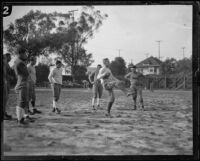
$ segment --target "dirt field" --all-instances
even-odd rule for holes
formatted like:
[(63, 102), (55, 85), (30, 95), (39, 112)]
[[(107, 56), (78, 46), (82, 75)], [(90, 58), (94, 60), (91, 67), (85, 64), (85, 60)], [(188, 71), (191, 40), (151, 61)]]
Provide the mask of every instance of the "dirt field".
[[(116, 101), (112, 109), (113, 118), (105, 118), (107, 96), (107, 92), (104, 91), (103, 97), (101, 103), (101, 108), (96, 112), (92, 112), (91, 107), (91, 103), (92, 91), (82, 89), (78, 90), (69, 89), (62, 91), (60, 103), (61, 114), (56, 114), (51, 112), (52, 108), (52, 94), (50, 90), (37, 90), (37, 107), (44, 113), (42, 114), (33, 116), (37, 121), (31, 124), (27, 128), (19, 127), (16, 120), (4, 122), (4, 142), (9, 145), (12, 149), (7, 149), (4, 154), (9, 156), (16, 155), (192, 155), (192, 91), (156, 91), (154, 92), (144, 91), (144, 98), (145, 112), (139, 109), (135, 111), (133, 110), (131, 97), (127, 98), (119, 91), (115, 91)], [(16, 95), (11, 91), (9, 102), (9, 112), (16, 118), (15, 112), (16, 100)]]

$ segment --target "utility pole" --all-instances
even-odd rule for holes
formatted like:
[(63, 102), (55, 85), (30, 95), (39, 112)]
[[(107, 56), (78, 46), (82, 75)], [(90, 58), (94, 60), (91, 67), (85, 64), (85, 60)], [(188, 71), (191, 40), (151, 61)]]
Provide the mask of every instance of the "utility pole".
[(120, 58), (120, 53), (121, 49), (118, 49), (119, 55)]
[(182, 47), (183, 53), (183, 60), (185, 57), (184, 52), (185, 48), (186, 47)]
[(162, 41), (163, 40), (158, 40), (155, 42), (158, 42), (158, 58), (160, 61), (160, 44)]

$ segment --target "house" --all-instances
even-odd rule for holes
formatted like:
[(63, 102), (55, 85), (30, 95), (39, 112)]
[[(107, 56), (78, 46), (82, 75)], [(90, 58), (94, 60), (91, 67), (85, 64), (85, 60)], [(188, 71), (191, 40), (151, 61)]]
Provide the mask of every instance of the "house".
[(137, 64), (136, 63), (137, 71), (143, 74), (144, 75), (150, 75), (148, 74), (159, 75), (161, 72), (161, 67), (160, 69), (162, 62), (163, 61), (161, 61), (157, 58), (152, 56), (150, 57), (149, 57), (146, 59), (142, 61)]

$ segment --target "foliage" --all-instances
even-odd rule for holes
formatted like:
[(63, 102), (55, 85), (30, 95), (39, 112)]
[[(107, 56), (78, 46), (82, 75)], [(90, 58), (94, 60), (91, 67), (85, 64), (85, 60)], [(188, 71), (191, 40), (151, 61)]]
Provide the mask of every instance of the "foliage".
[(36, 71), (37, 83), (46, 82), (50, 81), (48, 79), (49, 71), (50, 73), (49, 66), (45, 64), (40, 63), (35, 67), (36, 69)]
[(126, 64), (125, 60), (121, 57), (116, 57), (114, 61), (111, 62), (110, 67), (111, 70), (114, 76), (115, 74), (115, 76), (118, 75), (125, 75), (127, 70), (126, 65)]

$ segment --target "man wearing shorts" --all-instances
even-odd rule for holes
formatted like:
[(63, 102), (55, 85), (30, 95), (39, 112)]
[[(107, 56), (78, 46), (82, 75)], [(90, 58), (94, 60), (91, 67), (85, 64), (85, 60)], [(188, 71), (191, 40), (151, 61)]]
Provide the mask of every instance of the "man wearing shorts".
[(36, 75), (35, 65), (36, 63), (36, 59), (33, 55), (30, 59), (30, 63), (27, 66), (27, 67), (29, 74), (29, 103), (30, 101), (33, 109), (32, 113), (29, 108), (29, 113), (32, 114), (36, 114), (36, 113), (40, 114), (42, 112), (38, 110), (37, 110), (35, 106), (35, 102), (36, 98), (35, 91)]
[(131, 64), (129, 67), (131, 71), (132, 72), (129, 72), (126, 76), (125, 74), (125, 79), (129, 79), (131, 84), (130, 89), (130, 94), (129, 92), (128, 96), (131, 95), (132, 95), (134, 103), (134, 109), (135, 111), (137, 107), (136, 106), (137, 93), (139, 96), (139, 101), (142, 108), (143, 110), (144, 108), (142, 93), (143, 85), (142, 79), (145, 77), (141, 74), (142, 73), (136, 72), (136, 66), (135, 66)]
[(93, 93), (92, 104), (93, 110), (96, 110), (95, 105), (95, 101), (97, 98), (97, 107), (100, 107), (100, 99), (102, 95), (103, 89), (103, 87), (100, 81), (101, 80), (97, 80), (97, 76), (99, 72), (99, 70), (100, 70), (102, 66), (100, 64), (96, 66), (98, 67), (97, 68), (96, 71), (95, 71), (89, 75), (89, 80), (92, 85), (93, 83)]
[(59, 108), (57, 106), (58, 101), (60, 96), (62, 83), (62, 65), (61, 61), (57, 60), (56, 62), (56, 66), (50, 73), (48, 77), (49, 81), (50, 81), (53, 93), (53, 108), (52, 112), (55, 112), (59, 114), (61, 112)]
[(104, 67), (100, 69), (99, 73), (97, 77), (97, 80), (101, 80), (101, 84), (102, 83), (104, 88), (108, 91), (109, 97), (109, 101), (107, 107), (107, 112), (106, 116), (111, 117), (112, 117), (110, 113), (111, 112), (111, 108), (115, 100), (115, 98), (113, 88), (115, 87), (123, 91), (125, 94), (125, 95), (129, 94), (126, 92), (128, 92), (125, 87), (125, 83), (124, 82), (119, 80), (114, 77), (110, 69), (109, 70), (110, 62), (108, 58), (104, 58), (106, 59), (103, 59), (103, 63)]

